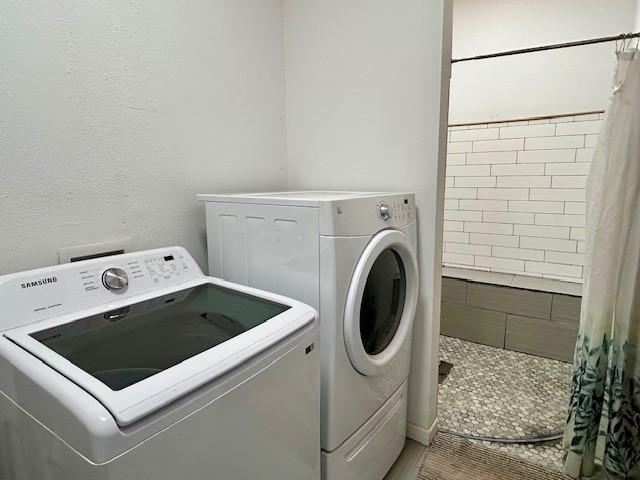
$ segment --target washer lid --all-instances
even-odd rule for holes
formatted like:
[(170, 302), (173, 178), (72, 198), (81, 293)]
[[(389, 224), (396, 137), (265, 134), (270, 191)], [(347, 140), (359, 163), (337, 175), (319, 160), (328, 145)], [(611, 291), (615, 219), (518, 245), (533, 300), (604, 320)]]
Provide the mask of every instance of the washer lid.
[(158, 296), (142, 296), (105, 311), (99, 310), (80, 316), (67, 316), (40, 322), (4, 333), (7, 337), (93, 395), (110, 411), (119, 425), (126, 426), (215, 379), (314, 321), (317, 314), (308, 306), (285, 298), (212, 279), (193, 283)]

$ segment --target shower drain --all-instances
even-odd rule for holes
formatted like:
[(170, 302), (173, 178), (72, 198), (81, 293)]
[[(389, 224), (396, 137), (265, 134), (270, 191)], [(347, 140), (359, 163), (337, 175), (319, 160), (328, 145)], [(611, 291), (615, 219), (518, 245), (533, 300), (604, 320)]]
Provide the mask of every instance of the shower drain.
[(439, 365), (438, 376), (438, 384), (440, 384), (444, 381), (451, 371), (454, 365), (450, 363), (444, 361), (440, 361)]

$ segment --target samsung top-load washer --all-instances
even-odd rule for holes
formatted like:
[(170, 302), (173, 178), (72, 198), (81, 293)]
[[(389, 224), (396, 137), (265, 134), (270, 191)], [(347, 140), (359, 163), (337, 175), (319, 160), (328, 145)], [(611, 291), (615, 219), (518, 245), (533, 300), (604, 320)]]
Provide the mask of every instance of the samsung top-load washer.
[(320, 477), (320, 364), (317, 352), (318, 326), (316, 310), (295, 300), (204, 276), (190, 255), (180, 246), (78, 262), (0, 277), (0, 478), (15, 480), (73, 480), (278, 479), (288, 478), (316, 480)]
[(396, 459), (405, 442), (407, 397), (407, 380), (409, 372), (411, 335), (418, 294), (418, 271), (416, 257), (416, 229), (414, 195), (409, 193), (382, 193), (305, 191), (234, 195), (198, 195), (205, 202), (210, 272), (229, 280), (287, 295), (316, 307), (320, 311), (322, 380), (322, 446), (323, 478), (330, 480), (377, 480), (382, 478)]

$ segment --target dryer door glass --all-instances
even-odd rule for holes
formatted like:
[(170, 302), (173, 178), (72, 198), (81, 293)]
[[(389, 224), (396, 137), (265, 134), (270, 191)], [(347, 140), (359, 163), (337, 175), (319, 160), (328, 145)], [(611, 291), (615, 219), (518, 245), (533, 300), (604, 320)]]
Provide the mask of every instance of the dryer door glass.
[(418, 271), (415, 249), (407, 236), (402, 232), (395, 230), (384, 230), (374, 236), (364, 249), (355, 267), (347, 295), (344, 316), (344, 338), (346, 351), (354, 368), (363, 375), (371, 376), (381, 373), (384, 367), (394, 360), (403, 349), (410, 335), (418, 297)]
[(363, 293), (360, 309), (360, 334), (365, 351), (370, 355), (376, 355), (382, 352), (392, 341), (401, 321), (405, 302), (406, 290), (406, 276), (402, 258), (391, 248), (382, 251), (373, 264), (368, 276)]
[(102, 382), (113, 390), (120, 390), (216, 346), (265, 322), (290, 308), (286, 306), (244, 293), (208, 283), (159, 297), (34, 333), (32, 337)]

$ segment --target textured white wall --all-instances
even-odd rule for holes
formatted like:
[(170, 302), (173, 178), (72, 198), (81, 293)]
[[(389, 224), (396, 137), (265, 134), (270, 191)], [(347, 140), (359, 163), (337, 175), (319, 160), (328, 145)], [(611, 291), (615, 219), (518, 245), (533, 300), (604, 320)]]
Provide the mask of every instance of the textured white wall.
[(203, 210), (194, 199), (197, 192), (273, 189), (285, 187), (284, 89), (281, 6), (279, 0), (194, 0), (189, 2), (161, 1), (144, 2), (62, 0), (58, 2), (1, 2), (0, 16), (0, 274), (55, 263), (59, 247), (130, 236), (135, 250), (178, 243), (188, 248), (203, 268), (206, 264)]
[[(602, 109), (606, 107), (613, 72), (615, 44), (608, 43), (595, 45), (454, 64), (452, 72), (450, 118), (451, 123), (457, 123), (574, 112)], [(457, 58), (521, 48), (618, 34), (633, 30), (636, 0), (535, 0), (483, 0), (454, 0), (453, 58)]]
[(446, 122), (447, 94), (449, 59), (445, 59), (444, 82), (442, 65), (443, 37), (451, 31), (443, 32), (443, 1), (405, 0), (390, 2), (383, 0), (285, 0), (285, 41), (288, 171), (289, 187), (306, 188), (415, 191), (418, 209), (422, 301), (416, 319), (410, 390), (409, 422), (415, 427), (419, 437), (432, 424), (436, 414), (437, 355), (439, 325), (441, 237), (441, 218), (443, 206), (445, 129), (438, 135), (440, 124)]
[[(437, 352), (446, 130), (438, 127), (446, 123), (449, 58), (442, 58), (443, 36), (450, 52), (450, 10), (443, 7), (448, 1), (401, 0), (393, 3), (382, 0), (284, 0), (284, 18), (280, 0), (214, 0), (89, 3), (77, 0), (55, 2), (3, 2), (0, 11), (0, 274), (55, 263), (59, 247), (131, 236), (134, 250), (178, 243), (188, 248), (204, 268), (206, 264), (203, 210), (195, 201), (196, 192), (249, 191), (292, 188), (335, 188), (416, 191), (419, 211), (422, 282), (421, 312), (414, 330), (414, 355), (411, 377), (410, 420), (418, 429), (430, 427), (436, 415)], [(286, 49), (287, 123), (289, 134), (285, 135), (284, 51)]]

